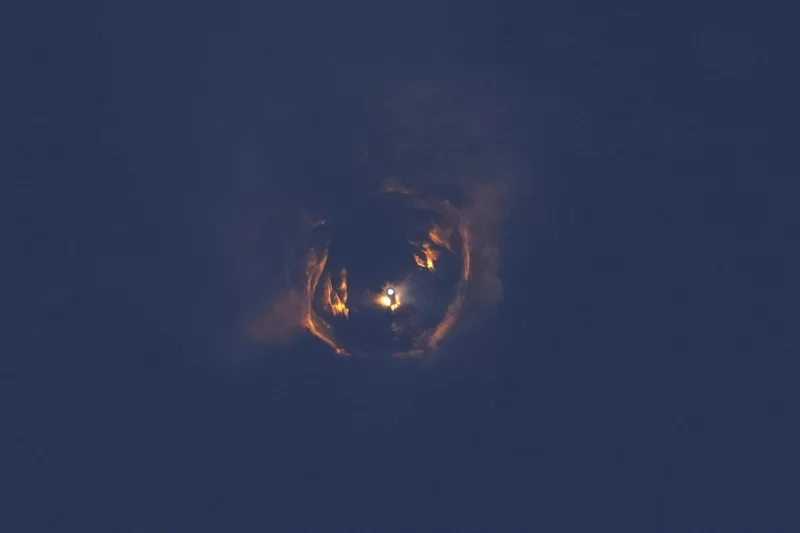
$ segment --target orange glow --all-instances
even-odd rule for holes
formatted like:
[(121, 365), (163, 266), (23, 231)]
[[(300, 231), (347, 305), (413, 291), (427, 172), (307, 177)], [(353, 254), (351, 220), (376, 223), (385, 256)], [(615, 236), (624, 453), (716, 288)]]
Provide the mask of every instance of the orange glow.
[(428, 234), (431, 241), (435, 244), (448, 250), (452, 252), (452, 248), (450, 242), (451, 232), (443, 229), (437, 225), (434, 224)]
[[(410, 242), (417, 251), (413, 256), (415, 265), (433, 272), (445, 249), (461, 260), (460, 278), (455, 289), (455, 295), (437, 325), (424, 331), (415, 331), (411, 347), (407, 351), (395, 352), (394, 356), (420, 356), (436, 351), (441, 343), (456, 329), (474, 292), (471, 288), (473, 263), (471, 254), (475, 245), (480, 252), (476, 258), (479, 262), (481, 283), (485, 272), (486, 250), (483, 239), (481, 219), (473, 219), (474, 209), (458, 209), (447, 201), (430, 199), (418, 196), (409, 188), (397, 181), (386, 184), (385, 191), (410, 196), (415, 208), (436, 213), (439, 224), (432, 224), (422, 239)], [(323, 341), (339, 354), (348, 354), (338, 345), (333, 327), (314, 310), (313, 303), (335, 316), (343, 315), (349, 319), (347, 270), (341, 270), (337, 286), (336, 274), (323, 276), (328, 256), (327, 245), (325, 251), (312, 251), (308, 257), (303, 325), (314, 335)], [(376, 307), (394, 312), (406, 303), (408, 287), (401, 282), (386, 282), (379, 293), (366, 293), (366, 300)], [(397, 333), (401, 323), (393, 324), (391, 330)]]
[(435, 349), (440, 341), (448, 334), (457, 320), (457, 316), (452, 315), (449, 316), (438, 325), (432, 333), (429, 341), (428, 348)]
[(324, 320), (315, 313), (313, 309), (313, 302), (317, 287), (327, 262), (328, 253), (326, 249), (319, 258), (313, 249), (308, 256), (306, 271), (306, 298), (303, 325), (314, 335), (326, 343), (338, 354), (347, 356), (347, 352), (336, 343), (333, 333), (333, 328)]
[[(318, 283), (327, 262), (328, 255), (327, 248), (318, 258), (315, 250), (311, 250), (308, 257), (306, 271), (306, 294), (310, 303), (316, 290)], [(311, 304), (306, 311), (311, 312)]]
[(387, 293), (387, 288), (385, 287), (382, 294), (380, 294), (376, 297), (374, 301), (379, 305), (392, 311), (394, 311), (400, 307), (402, 303), (400, 291), (394, 288), (393, 296), (389, 296)]
[(440, 251), (434, 248), (434, 245), (447, 250), (453, 252), (452, 246), (450, 241), (451, 237), (451, 232), (442, 228), (435, 224), (429, 229), (428, 236), (431, 242), (426, 242), (421, 245), (421, 253), (413, 255), (415, 262), (419, 267), (427, 269), (431, 271), (435, 271), (435, 265), (440, 256)]
[(349, 318), (349, 310), (347, 306), (348, 293), (347, 284), (347, 272), (344, 268), (341, 272), (341, 281), (339, 287), (336, 289), (333, 288), (330, 276), (326, 277), (324, 288), (324, 299), (323, 301), (325, 309), (330, 311), (334, 315), (344, 315)]
[(460, 317), (463, 305), (465, 288), (470, 276), (471, 256), (470, 235), (466, 225), (466, 221), (462, 221), (459, 230), (462, 242), (462, 263), (463, 267), (462, 274), (462, 278), (459, 283), (456, 296), (449, 306), (442, 321), (431, 331), (428, 341), (428, 347), (434, 349), (441, 340), (448, 335), (455, 325)]
[(431, 243), (424, 243), (422, 246), (421, 255), (414, 254), (414, 259), (417, 265), (422, 268), (426, 268), (431, 271), (435, 271), (435, 263), (439, 256), (439, 252), (433, 249)]
[(468, 281), (470, 273), (471, 258), (470, 235), (468, 230), (464, 224), (460, 228), (460, 233), (463, 246), (462, 258), (463, 266), (463, 281)]
[[(448, 306), (446, 313), (440, 322), (433, 328), (418, 337), (419, 346), (424, 346), (430, 350), (435, 350), (440, 342), (454, 329), (462, 314), (465, 297), (465, 293), (471, 270), (471, 250), (470, 234), (467, 228), (467, 220), (462, 219), (458, 229), (462, 244), (462, 275), (457, 288), (457, 294)], [(434, 226), (429, 235), (434, 243), (441, 246), (447, 246), (443, 243), (450, 243), (442, 238), (443, 244), (434, 239), (434, 235), (441, 237), (442, 233), (437, 233), (438, 228)]]

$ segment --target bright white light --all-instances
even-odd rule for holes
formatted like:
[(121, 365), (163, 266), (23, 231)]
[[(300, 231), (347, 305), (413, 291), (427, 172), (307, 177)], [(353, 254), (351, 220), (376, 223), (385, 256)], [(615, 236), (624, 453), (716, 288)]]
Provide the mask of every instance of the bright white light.
[(387, 293), (390, 297), (391, 296), (395, 294), (395, 290), (393, 288), (389, 288), (387, 289)]

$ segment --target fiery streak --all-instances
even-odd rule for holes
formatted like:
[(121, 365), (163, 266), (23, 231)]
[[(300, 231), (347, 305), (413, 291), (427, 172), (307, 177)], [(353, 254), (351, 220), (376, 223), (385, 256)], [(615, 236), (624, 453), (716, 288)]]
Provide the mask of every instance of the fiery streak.
[(434, 223), (428, 233), (430, 242), (426, 242), (421, 245), (421, 253), (413, 255), (415, 262), (419, 267), (427, 269), (431, 271), (435, 271), (435, 264), (440, 255), (440, 251), (434, 249), (433, 245), (446, 249), (452, 253), (453, 251), (450, 240), (451, 236), (451, 232), (442, 228)]
[(347, 282), (347, 272), (345, 268), (341, 272), (341, 281), (339, 287), (334, 290), (330, 276), (326, 277), (324, 288), (324, 303), (325, 309), (331, 311), (333, 315), (344, 315), (349, 318), (349, 310), (347, 306), (348, 293)]
[(434, 224), (428, 234), (431, 241), (435, 244), (446, 249), (451, 252), (453, 251), (450, 243), (450, 239), (451, 235), (450, 231), (445, 230), (438, 226), (439, 225)]
[(429, 243), (424, 243), (422, 246), (421, 255), (414, 254), (415, 263), (422, 268), (426, 268), (431, 271), (435, 271), (435, 263), (439, 256), (439, 252), (433, 249), (432, 245)]
[(316, 252), (312, 250), (308, 257), (306, 272), (306, 303), (304, 313), (303, 324), (314, 335), (326, 343), (340, 355), (347, 355), (346, 351), (339, 347), (334, 338), (333, 329), (327, 322), (318, 316), (313, 309), (313, 302), (317, 287), (327, 262), (328, 254), (327, 249), (318, 257)]

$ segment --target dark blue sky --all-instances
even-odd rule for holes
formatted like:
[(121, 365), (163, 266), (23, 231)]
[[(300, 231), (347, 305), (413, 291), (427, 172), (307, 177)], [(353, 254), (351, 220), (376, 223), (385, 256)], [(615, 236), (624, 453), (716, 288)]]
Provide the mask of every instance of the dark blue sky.
[[(793, 222), (798, 82), (791, 15), (742, 4), (645, 7), (636, 2), (433, 6), (346, 2), (289, 7), (260, 2), (137, 2), (79, 6), (44, 3), (7, 16), (5, 177), (9, 183), (8, 300), (12, 311), (2, 379), (3, 429), (0, 529), (10, 531), (76, 530), (207, 531), (299, 530), (790, 531), (800, 529), (797, 406), (797, 224)], [(318, 206), (360, 194), (351, 158), (364, 143), (382, 143), (370, 103), (383, 89), (419, 82), (479, 85), (507, 98), (514, 117), (491, 149), (516, 153), (514, 202), (501, 233), (504, 299), (491, 317), (451, 341), (444, 358), (430, 364), (335, 359), (319, 341), (305, 337), (279, 349), (255, 346), (231, 333), (246, 299), (265, 287), (232, 287), (221, 226), (230, 212), (265, 214), (262, 236), (270, 244), (284, 234), (282, 198)], [(281, 274), (282, 259), (261, 248), (256, 262), (265, 277)]]

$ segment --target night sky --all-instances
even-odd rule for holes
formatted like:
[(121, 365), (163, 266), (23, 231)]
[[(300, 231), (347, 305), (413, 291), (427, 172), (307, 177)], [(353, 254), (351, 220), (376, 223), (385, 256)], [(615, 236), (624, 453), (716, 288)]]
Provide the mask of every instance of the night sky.
[[(793, 16), (744, 3), (645, 6), (643, 2), (417, 4), (345, 1), (341, 2), (184, 2), (32, 3), (4, 16), (4, 199), (7, 327), (0, 388), (0, 531), (800, 531), (800, 414), (797, 401), (798, 225), (789, 218), (796, 207), (798, 91)], [(436, 356), (421, 359), (341, 358), (306, 331), (275, 347), (254, 341), (242, 326), (290, 283), (301, 210), (341, 216), (357, 208), (369, 236), (374, 209), (367, 184), (400, 172), (457, 189), (469, 179), (506, 186), (506, 208), (496, 233), (503, 298), (454, 332)], [(368, 247), (350, 261), (369, 260)]]

